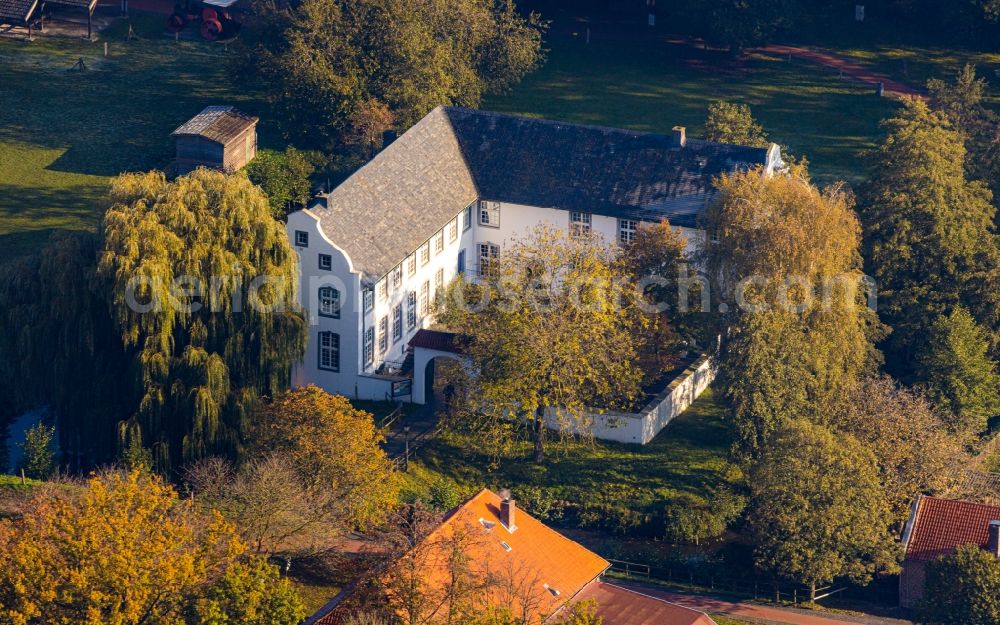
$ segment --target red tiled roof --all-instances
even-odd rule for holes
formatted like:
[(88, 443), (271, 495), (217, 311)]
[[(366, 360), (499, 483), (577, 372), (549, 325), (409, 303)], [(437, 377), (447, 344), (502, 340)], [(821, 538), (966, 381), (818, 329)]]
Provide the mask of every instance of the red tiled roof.
[(957, 547), (968, 544), (975, 544), (985, 548), (987, 546), (990, 521), (1000, 520), (1000, 507), (979, 503), (922, 496), (916, 501), (904, 538), (906, 560), (929, 561), (953, 552)]
[(593, 599), (597, 604), (596, 615), (602, 618), (602, 625), (717, 625), (710, 617), (702, 612), (604, 582), (597, 581), (587, 586), (575, 599), (579, 601)]
[(458, 354), (463, 353), (459, 335), (455, 333), (425, 329), (421, 329), (409, 340), (409, 346), (413, 348), (417, 347)]

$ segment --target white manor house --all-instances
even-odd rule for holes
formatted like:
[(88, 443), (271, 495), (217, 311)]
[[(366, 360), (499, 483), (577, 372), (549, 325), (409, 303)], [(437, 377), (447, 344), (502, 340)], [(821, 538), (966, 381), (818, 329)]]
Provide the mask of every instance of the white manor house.
[(687, 139), (683, 128), (674, 128), (672, 136), (565, 123), (452, 107), (438, 107), (384, 149), (371, 161), (309, 208), (290, 214), (286, 229), (300, 260), (300, 300), (310, 316), (308, 350), (293, 379), (294, 386), (312, 384), (349, 398), (425, 402), (425, 379), (432, 377), (433, 357), (450, 351), (440, 336), (424, 331), (431, 323), (430, 310), (436, 292), (459, 275), (475, 277), (483, 265), (503, 253), (504, 245), (544, 222), (562, 227), (590, 229), (612, 244), (630, 240), (638, 227), (665, 219), (682, 230), (692, 248), (705, 238), (697, 225), (714, 192), (711, 179), (721, 173), (760, 165), (769, 173), (782, 166), (779, 146), (756, 148)]

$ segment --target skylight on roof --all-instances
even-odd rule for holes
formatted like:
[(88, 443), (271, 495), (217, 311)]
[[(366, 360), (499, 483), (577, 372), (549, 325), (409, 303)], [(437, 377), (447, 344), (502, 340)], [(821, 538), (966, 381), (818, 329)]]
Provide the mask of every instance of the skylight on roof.
[(482, 518), (480, 518), (479, 521), (482, 525), (482, 526), (488, 530), (492, 530), (495, 527), (496, 523)]
[(544, 588), (551, 594), (555, 597), (557, 597), (561, 594), (559, 590), (554, 588), (554, 587), (549, 586), (546, 582), (546, 584), (544, 584)]
[(505, 550), (505, 551), (509, 552), (513, 549), (512, 548), (507, 542), (503, 541), (502, 540), (501, 545)]

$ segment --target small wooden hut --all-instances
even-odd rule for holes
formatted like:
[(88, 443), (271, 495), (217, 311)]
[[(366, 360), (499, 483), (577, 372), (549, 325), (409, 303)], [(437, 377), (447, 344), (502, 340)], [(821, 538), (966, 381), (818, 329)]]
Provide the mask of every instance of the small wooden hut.
[(251, 161), (256, 155), (257, 145), (256, 127), (259, 118), (242, 112), (231, 106), (209, 106), (174, 131), (171, 136), (175, 138), (176, 150), (176, 169), (178, 174), (185, 174), (199, 167), (205, 167), (219, 169), (228, 173), (238, 170)]
[(35, 15), (40, 0), (0, 0), (0, 25), (5, 24), (12, 26), (22, 26), (27, 28), (27, 36), (30, 41), (32, 30), (32, 24), (37, 18)]

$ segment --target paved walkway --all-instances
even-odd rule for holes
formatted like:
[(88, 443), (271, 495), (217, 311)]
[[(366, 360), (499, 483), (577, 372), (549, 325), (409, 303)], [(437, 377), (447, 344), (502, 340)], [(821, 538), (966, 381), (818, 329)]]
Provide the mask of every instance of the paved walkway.
[(820, 613), (814, 611), (770, 606), (747, 602), (728, 600), (706, 595), (683, 593), (642, 584), (626, 583), (616, 580), (616, 584), (629, 587), (639, 592), (711, 614), (719, 614), (747, 620), (757, 623), (787, 625), (912, 625), (910, 621), (866, 615), (847, 615)]
[(881, 81), (886, 92), (915, 97), (923, 97), (920, 91), (867, 68), (862, 65), (822, 50), (787, 45), (773, 44), (752, 50), (794, 57), (818, 64), (852, 78), (860, 82), (874, 86)]

